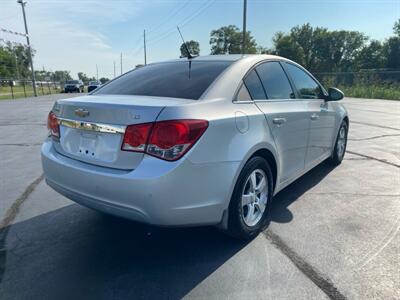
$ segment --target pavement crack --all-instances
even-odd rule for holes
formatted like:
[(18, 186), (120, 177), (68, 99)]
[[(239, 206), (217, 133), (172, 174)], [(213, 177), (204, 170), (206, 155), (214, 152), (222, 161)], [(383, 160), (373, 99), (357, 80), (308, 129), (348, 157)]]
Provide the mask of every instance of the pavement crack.
[(263, 232), (264, 236), (287, 257), (291, 260), (298, 269), (327, 295), (330, 299), (337, 300), (345, 300), (347, 299), (335, 286), (328, 277), (324, 276), (321, 272), (317, 270), (307, 262), (288, 246), (278, 235), (274, 234), (271, 230), (266, 230), (268, 231)]
[(15, 146), (26, 147), (35, 146), (39, 146), (43, 143), (7, 143), (3, 144), (0, 144), (0, 146)]
[(6, 240), (10, 228), (9, 224), (10, 225), (17, 215), (21, 207), (25, 201), (29, 196), (35, 189), (40, 182), (44, 179), (44, 174), (42, 174), (31, 183), (25, 190), (13, 203), (6, 212), (5, 217), (1, 220), (0, 225), (0, 283), (2, 282), (5, 270), (6, 259), (7, 253), (6, 244)]
[(351, 123), (363, 125), (368, 126), (375, 127), (379, 128), (388, 129), (399, 131), (400, 131), (400, 129), (398, 128), (386, 126), (375, 124), (363, 122), (353, 121), (351, 121)]
[(359, 196), (366, 197), (370, 196), (375, 197), (400, 197), (400, 194), (370, 194), (360, 193), (340, 192), (334, 191), (336, 192), (310, 192), (307, 194), (312, 195), (328, 195), (335, 194), (340, 195)]
[(385, 135), (371, 136), (373, 137), (361, 138), (350, 138), (347, 140), (352, 141), (363, 141), (377, 139), (381, 138), (388, 137), (400, 136), (400, 134), (383, 134)]
[[(398, 114), (396, 113), (384, 111), (376, 110), (364, 109), (356, 108), (352, 107), (351, 110), (355, 110), (368, 112), (379, 113), (383, 114), (390, 115), (398, 116)], [(348, 105), (347, 103), (346, 105)]]
[(40, 182), (44, 179), (44, 174), (42, 174), (31, 183), (25, 190), (13, 203), (9, 208), (6, 213), (4, 218), (0, 221), (0, 229), (1, 229), (11, 224), (11, 223), (15, 218), (19, 212), (20, 208), (24, 202), (35, 189)]
[(46, 124), (44, 123), (4, 123), (0, 124), (0, 126), (46, 126)]
[(390, 162), (383, 159), (376, 158), (368, 155), (366, 155), (359, 153), (347, 150), (346, 151), (346, 152), (351, 154), (363, 157), (368, 159), (373, 160), (386, 164), (399, 168), (400, 168), (400, 165), (395, 163)]

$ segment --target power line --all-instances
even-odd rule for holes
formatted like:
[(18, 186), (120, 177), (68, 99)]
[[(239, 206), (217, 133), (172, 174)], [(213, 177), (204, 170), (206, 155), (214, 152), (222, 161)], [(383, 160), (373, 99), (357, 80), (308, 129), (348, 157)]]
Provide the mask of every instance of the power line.
[[(185, 27), (188, 24), (203, 13), (213, 4), (214, 4), (215, 0), (211, 0), (210, 2), (206, 3), (206, 5), (202, 6), (196, 13), (186, 18), (179, 26), (181, 28)], [(162, 40), (170, 36), (171, 35), (176, 32), (176, 29), (174, 28), (172, 29), (171, 29), (163, 35), (161, 35), (148, 41), (148, 44), (153, 44), (157, 43)]]
[(191, 21), (191, 19), (196, 17), (199, 15), (212, 4), (215, 0), (211, 0), (210, 2), (203, 3), (203, 5), (192, 14), (188, 16), (187, 16), (180, 22), (175, 22), (178, 23), (163, 32), (150, 39), (149, 38), (149, 42), (153, 42), (157, 40), (162, 39), (167, 36), (177, 31), (175, 26), (178, 25), (182, 28), (189, 21)]
[(189, 4), (190, 0), (186, 0), (188, 1), (184, 2), (182, 6), (178, 7), (178, 9), (168, 15), (163, 21), (153, 28), (150, 28), (148, 31), (148, 33), (151, 33), (158, 32), (160, 28), (162, 28), (166, 23), (170, 22), (173, 17), (174, 17), (180, 12)]
[(17, 32), (3, 28), (0, 27), (0, 31), (7, 33), (21, 36), (28, 37), (28, 35), (26, 32), (25, 34), (23, 33)]

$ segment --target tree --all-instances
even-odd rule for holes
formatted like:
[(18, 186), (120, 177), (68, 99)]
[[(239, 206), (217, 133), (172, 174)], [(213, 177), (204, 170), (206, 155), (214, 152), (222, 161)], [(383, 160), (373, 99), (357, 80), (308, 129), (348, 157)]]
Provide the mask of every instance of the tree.
[(59, 81), (64, 82), (68, 80), (70, 80), (73, 78), (70, 75), (70, 71), (56, 70), (58, 71), (54, 71), (53, 76), (53, 80), (55, 81)]
[[(186, 44), (190, 52), (190, 54), (196, 56), (200, 54), (199, 42), (192, 40), (189, 41), (187, 41)], [(188, 54), (185, 45), (185, 43), (182, 43), (181, 47), (180, 45), (181, 58), (184, 57), (188, 57)]]
[(356, 69), (369, 69), (384, 68), (386, 65), (386, 59), (384, 55), (384, 47), (381, 42), (376, 40), (372, 40), (369, 44), (364, 46), (359, 52), (356, 57), (354, 63)]
[(278, 55), (286, 57), (300, 63), (308, 69), (315, 72), (328, 71), (350, 71), (353, 67), (353, 62), (358, 53), (364, 46), (366, 39), (365, 35), (356, 31), (329, 31), (328, 29), (320, 27), (314, 28), (308, 23), (301, 26), (297, 26), (292, 28), (289, 33), (277, 33), (273, 39), (274, 47), (274, 52)]
[(384, 43), (383, 50), (384, 55), (386, 58), (386, 67), (389, 68), (396, 69), (400, 69), (400, 37), (395, 36), (390, 38)]
[[(216, 30), (212, 30), (210, 36), (211, 54), (240, 54), (242, 51), (242, 33), (239, 28), (234, 25), (230, 25), (228, 26), (224, 26)], [(245, 54), (253, 54), (257, 53), (257, 44), (255, 40), (251, 35), (251, 31), (247, 31), (245, 35)]]
[[(30, 68), (28, 48), (24, 46), (20, 45), (16, 46), (10, 43), (6, 43), (6, 45), (0, 47), (0, 77), (7, 78), (30, 78), (31, 74)], [(33, 56), (35, 52), (32, 48)]]
[(399, 38), (400, 36), (400, 19), (396, 22), (395, 23), (393, 29), (395, 36), (396, 34)]
[(110, 80), (111, 79), (103, 77), (98, 80), (103, 84)]
[(287, 58), (297, 62), (302, 65), (306, 64), (305, 63), (304, 52), (300, 45), (295, 41), (293, 39), (290, 35), (286, 35), (281, 32), (277, 32), (273, 38), (273, 42), (275, 46), (273, 53)]
[(86, 74), (82, 72), (78, 72), (78, 78), (84, 82), (84, 84), (88, 84), (89, 81), (95, 81), (96, 79), (95, 77), (91, 77), (91, 78), (86, 75)]

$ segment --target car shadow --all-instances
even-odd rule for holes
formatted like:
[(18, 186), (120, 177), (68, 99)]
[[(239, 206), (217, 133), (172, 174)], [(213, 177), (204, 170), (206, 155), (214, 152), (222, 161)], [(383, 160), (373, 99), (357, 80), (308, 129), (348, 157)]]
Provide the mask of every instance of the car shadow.
[(324, 162), (311, 170), (297, 180), (281, 191), (274, 197), (271, 209), (270, 221), (280, 223), (288, 223), (293, 219), (293, 215), (288, 207), (295, 201), (299, 199), (302, 195), (322, 181), (335, 167), (331, 165), (326, 162)]
[(0, 285), (0, 293), (3, 299), (179, 299), (187, 294), (197, 285), (209, 276), (247, 244), (228, 237), (212, 227), (194, 228), (156, 228), (101, 214), (74, 204), (13, 225), (8, 231), (6, 250), (1, 253), (4, 264), (2, 281)]
[[(181, 299), (249, 243), (228, 238), (213, 227), (193, 228), (176, 228), (172, 229), (152, 227), (122, 219), (104, 215), (75, 204), (32, 218), (1, 230), (0, 235), (7, 235), (5, 246), (0, 251), (0, 272), (3, 277), (0, 283), (0, 293), (3, 299), (111, 299)], [(273, 222), (285, 223), (291, 221), (293, 216), (288, 207), (308, 190), (320, 182), (333, 168), (323, 163), (279, 193), (273, 201), (271, 218)]]

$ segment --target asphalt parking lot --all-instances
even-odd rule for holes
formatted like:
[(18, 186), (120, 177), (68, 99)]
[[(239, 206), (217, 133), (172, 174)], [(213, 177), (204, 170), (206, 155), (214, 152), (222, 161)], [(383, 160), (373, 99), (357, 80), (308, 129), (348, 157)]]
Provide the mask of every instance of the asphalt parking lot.
[(348, 150), (343, 163), (335, 169), (323, 163), (278, 194), (273, 205), (272, 219), (269, 229), (250, 242), (239, 242), (226, 237), (213, 228), (160, 229), (102, 215), (73, 203), (48, 188), (43, 179), (40, 161), (40, 146), (47, 133), (46, 124), (47, 114), (56, 98), (75, 95), (51, 95), (28, 100), (0, 101), (0, 299), (11, 299), (237, 299), (400, 299), (400, 102), (348, 98), (343, 102), (349, 111), (350, 123)]

